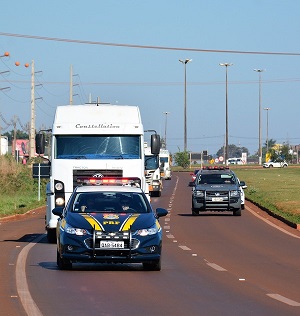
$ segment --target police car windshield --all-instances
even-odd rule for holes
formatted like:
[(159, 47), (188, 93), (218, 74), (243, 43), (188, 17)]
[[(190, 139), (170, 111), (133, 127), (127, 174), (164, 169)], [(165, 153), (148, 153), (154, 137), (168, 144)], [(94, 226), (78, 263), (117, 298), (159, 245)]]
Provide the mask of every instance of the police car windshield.
[(148, 213), (151, 211), (149, 207), (143, 194), (138, 193), (126, 192), (109, 192), (89, 192), (79, 193), (75, 196), (72, 209), (72, 212), (81, 213)]
[(232, 174), (220, 174), (216, 173), (216, 174), (200, 174), (197, 180), (197, 184), (234, 184), (236, 180)]

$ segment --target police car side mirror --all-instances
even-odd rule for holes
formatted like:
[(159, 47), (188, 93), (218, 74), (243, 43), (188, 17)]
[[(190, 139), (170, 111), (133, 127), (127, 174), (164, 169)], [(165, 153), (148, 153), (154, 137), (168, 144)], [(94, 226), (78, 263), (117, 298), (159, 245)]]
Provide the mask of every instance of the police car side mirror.
[(241, 188), (246, 189), (247, 187), (246, 183), (244, 181), (240, 181), (240, 187), (243, 187)]
[(63, 213), (63, 207), (57, 207), (53, 209), (52, 212), (54, 215), (61, 217)]
[(162, 217), (167, 215), (168, 213), (168, 211), (166, 209), (162, 208), (158, 208), (157, 207), (156, 212), (157, 217)]
[(193, 182), (189, 182), (189, 187), (195, 187), (196, 185), (195, 186), (195, 181), (191, 181)]

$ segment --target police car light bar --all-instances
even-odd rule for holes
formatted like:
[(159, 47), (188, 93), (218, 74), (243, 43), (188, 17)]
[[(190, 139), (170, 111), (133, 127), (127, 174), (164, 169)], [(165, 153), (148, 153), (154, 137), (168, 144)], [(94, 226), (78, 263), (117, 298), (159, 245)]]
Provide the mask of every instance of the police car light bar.
[(126, 178), (122, 178), (104, 177), (100, 178), (96, 177), (88, 177), (90, 178), (82, 177), (78, 177), (76, 182), (80, 185), (112, 185), (125, 186), (125, 185), (129, 186), (133, 186), (140, 187), (141, 182), (139, 178), (132, 177)]
[(229, 167), (227, 166), (223, 167), (225, 166), (204, 166), (203, 165), (202, 170), (222, 170), (229, 169)]

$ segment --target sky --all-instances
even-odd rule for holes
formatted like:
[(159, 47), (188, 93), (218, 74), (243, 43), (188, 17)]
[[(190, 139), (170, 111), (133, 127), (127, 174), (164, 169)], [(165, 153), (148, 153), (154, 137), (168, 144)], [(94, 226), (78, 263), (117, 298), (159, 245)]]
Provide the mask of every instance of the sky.
[[(122, 105), (136, 105), (140, 107), (144, 129), (154, 129), (166, 139), (168, 150), (172, 153), (184, 150), (184, 65), (178, 60), (193, 59), (186, 66), (187, 151), (196, 152), (206, 151), (213, 156), (225, 143), (226, 67), (221, 67), (219, 63), (232, 63), (227, 69), (228, 143), (247, 148), (252, 155), (257, 152), (259, 144), (259, 126), (261, 130), (261, 140), (264, 145), (267, 136), (280, 144), (300, 145), (300, 40), (300, 0), (294, 0), (184, 0), (140, 0), (34, 1), (1, 0), (0, 39), (0, 56), (9, 51), (10, 57), (0, 57), (0, 124), (2, 133), (13, 129), (12, 122), (17, 119), (17, 129), (23, 129), (30, 122), (31, 110), (31, 73), (34, 68), (35, 94), (35, 122), (37, 130), (51, 127), (56, 107), (70, 103), (70, 69), (72, 65), (72, 92), (73, 104), (84, 104), (90, 100)], [(262, 69), (261, 78), (255, 69)], [(259, 111), (261, 115), (261, 124), (259, 124)], [(14, 66), (18, 60), (21, 66)], [(25, 63), (29, 63), (29, 68), (24, 67)]]

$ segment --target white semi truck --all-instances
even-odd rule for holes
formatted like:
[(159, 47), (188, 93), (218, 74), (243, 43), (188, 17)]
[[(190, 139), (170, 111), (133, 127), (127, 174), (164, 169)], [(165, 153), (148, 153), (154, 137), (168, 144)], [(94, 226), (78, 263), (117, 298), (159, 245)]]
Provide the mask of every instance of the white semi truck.
[(160, 167), (161, 177), (166, 180), (171, 180), (172, 174), (171, 165), (172, 165), (171, 161), (171, 156), (170, 152), (166, 149), (160, 149), (159, 158), (160, 163)]
[[(48, 242), (56, 242), (56, 235), (57, 217), (51, 213), (56, 206), (65, 206), (71, 194), (78, 183), (78, 179), (84, 177), (137, 178), (140, 186), (146, 194), (150, 194), (145, 178), (144, 170), (145, 166), (144, 151), (144, 131), (139, 108), (135, 106), (119, 105), (75, 105), (57, 106), (52, 131), (52, 143), (50, 165), (50, 180), (46, 188), (47, 206), (45, 220)], [(44, 134), (40, 133), (36, 138), (37, 154), (43, 154), (45, 147)], [(156, 135), (151, 135), (151, 145), (153, 153), (159, 153), (160, 142)]]
[(161, 175), (160, 174), (159, 161), (159, 157), (158, 153), (153, 154), (153, 151), (151, 151), (151, 147), (147, 147), (147, 144), (145, 144), (145, 173), (146, 181), (149, 187), (149, 192), (150, 196), (156, 196), (160, 197), (161, 196), (162, 188), (163, 188)]

